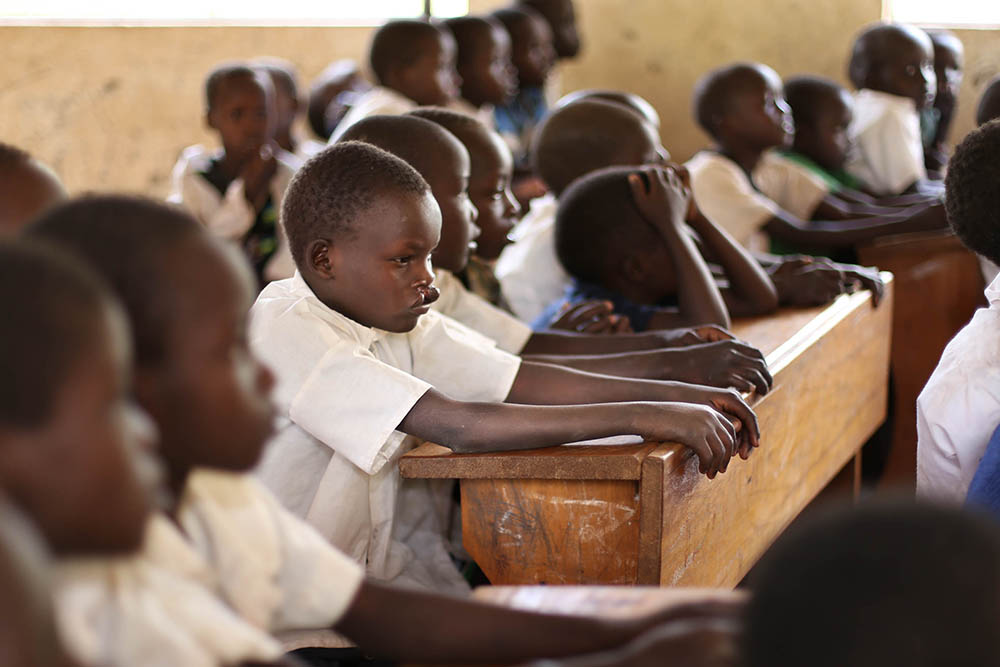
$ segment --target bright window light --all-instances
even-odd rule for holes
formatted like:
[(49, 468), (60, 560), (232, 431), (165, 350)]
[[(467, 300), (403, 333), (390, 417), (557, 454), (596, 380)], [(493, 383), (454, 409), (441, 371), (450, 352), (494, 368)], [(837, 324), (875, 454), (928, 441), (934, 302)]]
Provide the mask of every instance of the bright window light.
[(1000, 26), (1000, 3), (983, 0), (948, 0), (944, 3), (940, 0), (883, 0), (883, 14), (886, 19), (900, 22), (931, 26), (970, 28), (995, 28)]
[[(170, 0), (166, 2), (137, 2), (130, 0), (14, 0), (0, 4), (0, 22), (10, 24), (141, 25), (377, 25), (389, 18), (421, 17), (426, 8), (425, 0), (280, 0), (276, 2), (249, 3), (244, 0)], [(443, 17), (463, 15), (468, 12), (468, 0), (430, 0), (429, 5), (432, 15)]]

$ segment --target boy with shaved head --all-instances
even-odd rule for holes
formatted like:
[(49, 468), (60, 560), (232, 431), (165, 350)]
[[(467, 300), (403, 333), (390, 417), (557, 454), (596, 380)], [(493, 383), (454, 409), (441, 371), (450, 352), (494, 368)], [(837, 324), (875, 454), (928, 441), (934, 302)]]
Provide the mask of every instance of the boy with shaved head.
[(54, 172), (19, 148), (0, 142), (0, 238), (18, 234), (22, 228), (48, 209), (66, 198), (66, 191)]
[(856, 39), (849, 64), (849, 75), (852, 83), (858, 90), (855, 96), (854, 118), (848, 130), (857, 150), (848, 159), (847, 170), (861, 180), (874, 195), (886, 196), (928, 188), (919, 113), (933, 103), (936, 86), (934, 50), (930, 37), (918, 28), (898, 24), (880, 23), (865, 28)]

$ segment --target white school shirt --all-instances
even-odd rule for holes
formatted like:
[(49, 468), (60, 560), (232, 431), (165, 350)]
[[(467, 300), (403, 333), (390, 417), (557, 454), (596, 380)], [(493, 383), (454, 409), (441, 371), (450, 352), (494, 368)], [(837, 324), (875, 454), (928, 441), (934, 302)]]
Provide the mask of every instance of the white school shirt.
[(902, 192), (913, 183), (927, 178), (920, 127), (919, 115), (914, 101), (908, 98), (863, 88), (855, 94), (854, 115), (847, 132), (853, 143), (845, 167), (847, 171), (859, 179), (877, 195), (894, 195)]
[(741, 244), (749, 250), (767, 251), (767, 236), (762, 230), (763, 226), (781, 210), (779, 204), (755, 188), (742, 168), (731, 159), (713, 151), (701, 151), (684, 164), (690, 174), (692, 193), (698, 207), (705, 216), (726, 230)]
[(440, 298), (431, 305), (433, 309), (457, 321), (495, 341), (498, 348), (513, 354), (519, 354), (533, 333), (531, 327), (467, 289), (451, 272), (436, 268), (434, 284), (440, 291)]
[(456, 400), (497, 402), (505, 399), (518, 372), (521, 359), (497, 349), (492, 341), (432, 309), (407, 333), (389, 333), (361, 325), (322, 304), (298, 273), (291, 279), (272, 283), (263, 290), (251, 310), (250, 336), (253, 349), (277, 374), (275, 397), (279, 413), (276, 434), (258, 468), (259, 477), (291, 511), (315, 527), (322, 536), (365, 567), (368, 574), (376, 579), (441, 591), (468, 592), (468, 588), (447, 555), (442, 515), (449, 502), (426, 480), (401, 480), (396, 461), (416, 440), (395, 429), (415, 404), (431, 386)]
[(985, 290), (989, 307), (977, 310), (972, 319), (947, 345), (936, 368), (917, 399), (917, 496), (962, 503), (993, 432), (1000, 423), (1000, 278), (996, 278)]
[(349, 128), (359, 121), (370, 116), (379, 115), (402, 115), (418, 107), (414, 101), (393, 89), (383, 86), (375, 86), (359, 96), (345, 116), (338, 122), (329, 139), (329, 144), (336, 143)]
[(524, 322), (532, 322), (553, 302), (562, 297), (572, 280), (559, 262), (555, 248), (555, 220), (558, 208), (558, 201), (552, 192), (531, 201), (529, 211), (510, 234), (514, 242), (504, 248), (495, 265), (495, 272), (504, 297), (516, 316)]
[[(277, 642), (238, 616), (198, 579), (178, 573), (201, 570), (204, 562), (165, 517), (155, 515), (148, 524), (144, 549), (133, 557), (66, 559), (56, 563), (54, 570), (54, 605), (57, 625), (66, 648), (80, 663), (105, 667), (133, 667), (137, 665), (152, 667), (223, 667), (247, 661), (269, 662), (278, 659), (282, 652)], [(160, 567), (159, 562), (170, 562), (170, 568)]]
[(764, 153), (752, 173), (753, 181), (762, 193), (776, 203), (783, 209), (801, 220), (807, 221), (812, 218), (817, 208), (830, 191), (829, 186), (823, 180), (806, 168), (773, 150), (769, 150)]
[[(244, 196), (244, 182), (240, 179), (234, 180), (229, 186), (224, 196), (201, 175), (210, 168), (210, 162), (215, 153), (200, 145), (185, 148), (173, 169), (171, 191), (167, 198), (168, 202), (182, 206), (215, 235), (237, 243), (251, 229), (257, 215)], [(264, 269), (265, 278), (272, 280), (282, 279), (291, 276), (295, 269), (282, 224), (278, 222), (278, 248)], [(275, 155), (277, 166), (270, 188), (273, 206), (280, 212), (284, 194), (296, 168), (295, 160), (291, 155)]]

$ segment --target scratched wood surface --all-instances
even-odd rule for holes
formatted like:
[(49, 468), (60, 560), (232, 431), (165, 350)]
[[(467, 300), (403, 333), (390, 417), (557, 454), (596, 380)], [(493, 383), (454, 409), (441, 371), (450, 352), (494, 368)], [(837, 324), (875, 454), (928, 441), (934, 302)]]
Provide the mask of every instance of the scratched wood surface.
[[(827, 307), (783, 311), (775, 316), (737, 322), (733, 332), (763, 349), (776, 380), (772, 393), (753, 403), (762, 424), (763, 445), (747, 462), (733, 461), (727, 473), (711, 481), (697, 473), (695, 457), (679, 446), (654, 443), (616, 447), (558, 447), (515, 453), (456, 455), (436, 445), (424, 445), (401, 459), (401, 472), (406, 477), (455, 477), (461, 479), (465, 547), (494, 584), (627, 584), (732, 586), (795, 515), (832, 479), (864, 442), (884, 416), (892, 298), (890, 287), (884, 308), (872, 309), (868, 292), (842, 297)], [(718, 576), (702, 581), (714, 567), (722, 570)], [(691, 567), (695, 560), (704, 560), (706, 565)], [(723, 552), (709, 557), (711, 548)]]
[(562, 614), (576, 616), (594, 616), (602, 618), (636, 618), (665, 611), (679, 605), (696, 601), (743, 599), (743, 594), (738, 592), (691, 587), (666, 588), (645, 586), (629, 587), (611, 586), (484, 586), (473, 590), (473, 598), (480, 601), (520, 610), (551, 614)]
[(811, 345), (791, 350), (780, 361), (774, 390), (754, 405), (762, 431), (762, 445), (752, 456), (711, 481), (697, 473), (696, 464), (687, 451), (675, 445), (662, 445), (644, 460), (639, 582), (669, 586), (735, 586), (779, 534), (855, 455), (859, 448), (884, 419), (886, 411), (891, 295), (877, 311), (868, 307), (848, 308), (850, 298), (828, 312), (838, 316), (826, 319)]
[(893, 308), (893, 331), (891, 361), (894, 386), (892, 448), (882, 482), (883, 487), (896, 490), (915, 489), (916, 448), (915, 401), (935, 367), (947, 343), (970, 319), (976, 308), (986, 305), (983, 293), (984, 283), (976, 257), (948, 232), (889, 236), (870, 246), (858, 248), (860, 262), (894, 273), (896, 299)]

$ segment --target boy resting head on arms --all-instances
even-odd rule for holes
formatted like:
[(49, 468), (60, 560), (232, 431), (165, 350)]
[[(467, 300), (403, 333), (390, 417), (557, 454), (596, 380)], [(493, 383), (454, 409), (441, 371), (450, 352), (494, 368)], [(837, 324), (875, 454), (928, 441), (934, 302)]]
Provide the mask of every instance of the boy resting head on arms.
[(268, 75), (240, 62), (218, 65), (207, 77), (205, 86), (206, 124), (218, 133), (222, 146), (220, 152), (211, 152), (201, 145), (185, 148), (173, 170), (171, 193), (167, 200), (181, 205), (214, 234), (239, 245), (250, 260), (260, 283), (289, 276), (294, 270), (278, 218), (284, 192), (295, 168), (273, 140), (276, 111), (272, 84)]
[(848, 68), (849, 79), (856, 89), (854, 115), (849, 134), (856, 147), (848, 159), (847, 170), (865, 184), (867, 190), (877, 196), (899, 195), (910, 192), (929, 192), (940, 194), (940, 184), (934, 185), (928, 182), (920, 124), (920, 112), (933, 104), (936, 86), (934, 47), (927, 33), (916, 27), (899, 24), (879, 23), (864, 28), (854, 41)]
[[(534, 332), (526, 325), (468, 291), (454, 274), (465, 269), (471, 250), (477, 247), (479, 223), (495, 229), (494, 217), (511, 205), (495, 204), (510, 182), (511, 156), (499, 136), (474, 119), (448, 110), (428, 108), (400, 117), (376, 116), (359, 122), (344, 136), (378, 146), (409, 162), (426, 180), (442, 213), (441, 240), (432, 257), (435, 270), (435, 284), (441, 293), (433, 308), (497, 342), (499, 348), (531, 360), (557, 364), (617, 376), (680, 380), (728, 387), (734, 375), (753, 379), (758, 392), (767, 393), (771, 379), (760, 352), (742, 343), (728, 340), (704, 347), (632, 352), (678, 340), (658, 333), (647, 336), (594, 336), (550, 331)], [(465, 137), (473, 151), (467, 151), (457, 136)], [(472, 201), (483, 207), (480, 215)], [(443, 127), (455, 128), (456, 136)], [(741, 379), (738, 386), (743, 388), (747, 380)]]
[[(356, 641), (365, 652), (391, 659), (428, 662), (501, 660), (506, 662), (544, 655), (559, 656), (614, 646), (660, 623), (681, 620), (689, 616), (730, 618), (739, 607), (739, 596), (717, 594), (633, 621), (623, 622), (525, 613), (453, 598), (388, 587), (363, 578), (362, 567), (340, 553), (300, 519), (293, 516), (247, 474), (259, 459), (270, 432), (274, 377), (247, 348), (244, 319), (254, 293), (246, 266), (182, 213), (139, 200), (113, 196), (80, 204), (44, 220), (37, 233), (78, 253), (106, 276), (128, 305), (138, 351), (136, 397), (156, 421), (162, 436), (159, 449), (166, 463), (176, 497), (169, 511), (197, 554), (194, 571), (215, 582), (219, 595), (248, 621), (268, 632), (295, 629), (335, 629)], [(175, 562), (162, 565), (181, 570)]]
[(691, 175), (691, 185), (698, 208), (745, 246), (761, 250), (767, 243), (765, 232), (771, 239), (793, 248), (818, 250), (827, 255), (831, 249), (846, 248), (881, 235), (938, 228), (944, 224), (942, 207), (916, 206), (887, 214), (870, 215), (847, 212), (846, 219), (818, 219), (829, 190), (822, 180), (771, 151), (791, 145), (794, 131), (791, 111), (785, 100), (781, 81), (771, 68), (757, 63), (737, 63), (710, 71), (695, 86), (694, 110), (698, 123), (714, 140), (713, 147), (695, 155), (686, 165)]
[[(399, 493), (417, 493), (405, 506), (425, 521), (432, 505), (423, 482), (399, 479), (396, 461), (420, 437), (460, 452), (524, 449), (635, 431), (644, 438), (677, 441), (698, 449), (704, 460), (701, 471), (714, 476), (737, 449), (745, 455), (758, 440), (754, 416), (734, 391), (647, 380), (628, 380), (584, 373), (546, 364), (533, 364), (496, 349), (493, 342), (430, 308), (440, 295), (434, 284), (430, 258), (441, 237), (441, 211), (420, 175), (399, 158), (359, 141), (334, 145), (308, 162), (298, 173), (286, 200), (284, 216), (300, 271), (293, 279), (272, 285), (259, 297), (251, 312), (251, 342), (262, 358), (275, 368), (281, 427), (260, 472), (265, 481), (288, 506), (315, 525), (325, 537), (360, 562), (367, 562), (369, 574), (381, 579), (407, 578), (425, 586), (462, 585), (441, 549), (437, 528), (424, 534), (427, 539), (438, 534), (437, 545), (412, 552), (403, 539), (415, 526), (395, 513)], [(438, 563), (437, 573), (417, 571)], [(734, 421), (706, 403), (726, 411)]]
[[(70, 653), (82, 664), (118, 665), (230, 665), (246, 660), (272, 660), (280, 654), (276, 644), (233, 615), (202, 585), (151, 564), (136, 551), (166, 522), (149, 521), (155, 495), (163, 496), (158, 465), (150, 451), (154, 438), (147, 420), (130, 402), (130, 334), (121, 308), (98, 279), (62, 252), (32, 243), (19, 242), (0, 246), (0, 290), (11, 317), (20, 325), (4, 328), (2, 400), (0, 419), (0, 489), (36, 525), (56, 558), (55, 607), (62, 639)], [(169, 556), (184, 564), (190, 550), (174, 548)]]
[[(962, 502), (992, 434), (1000, 420), (1000, 402), (994, 388), (1000, 379), (1000, 357), (996, 354), (1000, 319), (1000, 285), (995, 278), (985, 290), (988, 307), (977, 310), (970, 322), (948, 343), (937, 366), (917, 399), (917, 492), (920, 496)], [(952, 229), (966, 247), (995, 264), (1000, 264), (1000, 196), (996, 157), (1000, 154), (1000, 122), (992, 121), (971, 132), (959, 145), (950, 161), (946, 182), (948, 218)]]
[(365, 93), (353, 104), (349, 112), (340, 120), (330, 137), (330, 143), (335, 143), (355, 122), (372, 115), (395, 115), (404, 113), (417, 107), (431, 105), (448, 106), (458, 98), (461, 81), (456, 70), (457, 47), (454, 37), (446, 27), (415, 20), (397, 20), (387, 22), (375, 31), (369, 50), (369, 65), (378, 85)]
[(64, 200), (67, 195), (63, 185), (53, 171), (33, 158), (26, 152), (16, 147), (0, 142), (0, 237), (16, 236), (24, 227), (46, 210)]

